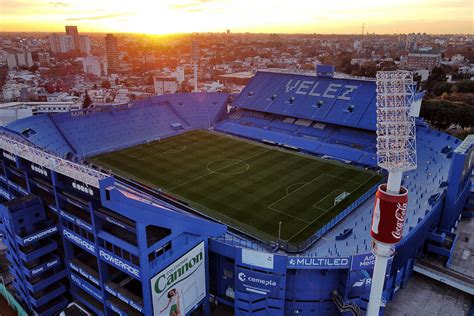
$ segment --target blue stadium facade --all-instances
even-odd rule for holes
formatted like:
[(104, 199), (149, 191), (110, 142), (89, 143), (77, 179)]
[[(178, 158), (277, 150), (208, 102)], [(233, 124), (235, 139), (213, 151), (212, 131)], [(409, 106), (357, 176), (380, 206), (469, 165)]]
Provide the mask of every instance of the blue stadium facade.
[[(85, 159), (90, 156), (168, 137), (196, 129), (207, 129), (268, 143), (366, 168), (376, 169), (375, 115), (375, 81), (335, 78), (328, 71), (314, 76), (266, 72), (258, 72), (242, 93), (236, 96), (212, 93), (179, 94), (158, 96), (126, 106), (112, 106), (69, 113), (36, 116), (14, 122), (0, 132), (0, 228), (8, 248), (7, 255), (18, 296), (29, 309), (43, 315), (52, 315), (74, 299), (98, 315), (160, 315), (162, 294), (186, 277), (189, 284), (181, 295), (184, 314), (208, 314), (213, 304), (224, 304), (232, 307), (236, 315), (330, 315), (364, 311), (367, 305), (374, 259), (369, 235), (374, 189), (368, 192), (308, 241), (296, 247), (266, 243), (209, 218), (183, 204), (177, 199), (130, 180), (113, 175), (88, 164)], [(387, 272), (383, 298), (390, 301), (411, 275), (416, 257), (430, 251), (449, 257), (452, 253), (441, 246), (447, 234), (456, 234), (455, 228), (462, 215), (471, 217), (474, 206), (467, 202), (471, 193), (474, 139), (470, 136), (463, 142), (453, 137), (431, 129), (420, 120), (417, 124), (418, 169), (404, 173), (403, 185), (409, 189), (410, 198), (404, 235)]]

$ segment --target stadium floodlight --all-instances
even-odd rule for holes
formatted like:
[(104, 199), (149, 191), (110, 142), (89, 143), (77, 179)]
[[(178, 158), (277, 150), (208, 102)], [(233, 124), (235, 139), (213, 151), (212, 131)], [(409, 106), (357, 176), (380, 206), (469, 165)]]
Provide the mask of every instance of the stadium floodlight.
[(384, 71), (377, 73), (376, 82), (376, 88), (377, 96), (376, 103), (377, 125), (376, 129), (377, 137), (377, 162), (380, 167), (386, 169), (389, 173), (387, 184), (380, 185), (376, 194), (374, 209), (370, 234), (373, 240), (373, 252), (376, 257), (367, 315), (379, 315), (382, 294), (388, 260), (394, 253), (394, 245), (400, 241), (402, 237), (408, 200), (408, 189), (401, 187), (402, 173), (416, 168), (416, 152), (415, 119), (411, 114), (412, 105), (414, 101), (415, 89), (412, 73), (407, 71)]
[(192, 47), (191, 56), (193, 64), (194, 72), (194, 91), (192, 92), (198, 92), (198, 63), (200, 58), (199, 55), (199, 42), (197, 41), (192, 41)]

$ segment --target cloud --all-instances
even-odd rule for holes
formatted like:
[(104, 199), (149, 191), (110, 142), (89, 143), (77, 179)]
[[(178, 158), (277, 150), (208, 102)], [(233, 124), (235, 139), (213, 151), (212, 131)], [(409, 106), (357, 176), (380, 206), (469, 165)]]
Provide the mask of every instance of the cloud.
[(434, 7), (443, 8), (469, 8), (470, 4), (471, 6), (472, 4), (471, 0), (467, 0), (469, 1), (445, 1), (435, 2), (431, 5)]
[(63, 2), (49, 2), (49, 5), (53, 7), (70, 7), (71, 5), (69, 3)]
[(187, 12), (197, 12), (204, 11), (207, 4), (216, 3), (219, 1), (215, 0), (189, 0), (191, 1), (187, 1), (180, 3), (175, 4), (171, 4), (170, 3), (169, 8), (175, 10), (181, 10)]
[(173, 4), (169, 6), (171, 9), (178, 10), (192, 9), (191, 8), (202, 6), (198, 3), (188, 3), (184, 4)]
[(186, 10), (185, 11), (185, 12), (192, 13), (201, 12), (205, 10), (204, 8), (191, 8)]
[(68, 18), (65, 20), (71, 21), (75, 21), (92, 20), (96, 20), (109, 19), (126, 16), (131, 15), (131, 13), (114, 13), (110, 14), (100, 15), (84, 17)]
[(29, 1), (22, 1), (6, 0), (2, 0), (1, 2), (1, 6), (2, 10), (5, 9), (18, 9), (29, 8), (34, 6), (37, 5), (35, 2)]

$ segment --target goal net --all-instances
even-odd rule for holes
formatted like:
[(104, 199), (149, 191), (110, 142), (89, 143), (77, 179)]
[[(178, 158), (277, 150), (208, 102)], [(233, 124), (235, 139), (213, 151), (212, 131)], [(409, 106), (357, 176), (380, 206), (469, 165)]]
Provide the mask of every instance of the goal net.
[(351, 194), (348, 192), (344, 192), (342, 193), (336, 197), (334, 201), (334, 205), (337, 205), (339, 203), (348, 196)]

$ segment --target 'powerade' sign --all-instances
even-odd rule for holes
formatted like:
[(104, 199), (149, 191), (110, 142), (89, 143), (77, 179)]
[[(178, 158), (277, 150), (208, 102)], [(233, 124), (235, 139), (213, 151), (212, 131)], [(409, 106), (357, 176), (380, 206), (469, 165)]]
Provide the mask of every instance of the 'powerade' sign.
[(357, 255), (353, 256), (352, 260), (351, 269), (352, 271), (373, 269), (375, 265), (375, 255), (371, 253), (365, 253), (367, 254)]
[(236, 289), (240, 291), (245, 291), (263, 295), (278, 296), (279, 286), (279, 281), (280, 277), (276, 275), (257, 272), (245, 269), (236, 268), (236, 273), (237, 277), (235, 281), (236, 281)]
[(64, 228), (63, 229), (63, 236), (65, 237), (69, 240), (83, 249), (95, 255), (95, 245), (85, 240), (73, 233)]
[(31, 235), (27, 237), (22, 240), (23, 245), (26, 245), (32, 242), (36, 241), (54, 233), (58, 231), (58, 230), (57, 226), (53, 226), (34, 235)]
[(156, 275), (151, 280), (151, 286), (153, 307), (154, 315), (185, 315), (206, 296), (206, 258), (204, 242), (202, 242)]
[(346, 269), (350, 267), (350, 257), (332, 258), (326, 258), (304, 257), (288, 257), (287, 263), (287, 267), (289, 268), (306, 269), (304, 268), (319, 269)]
[(140, 278), (140, 273), (139, 269), (125, 262), (119, 258), (101, 249), (99, 249), (99, 254), (100, 258), (110, 263), (122, 271), (133, 276)]

